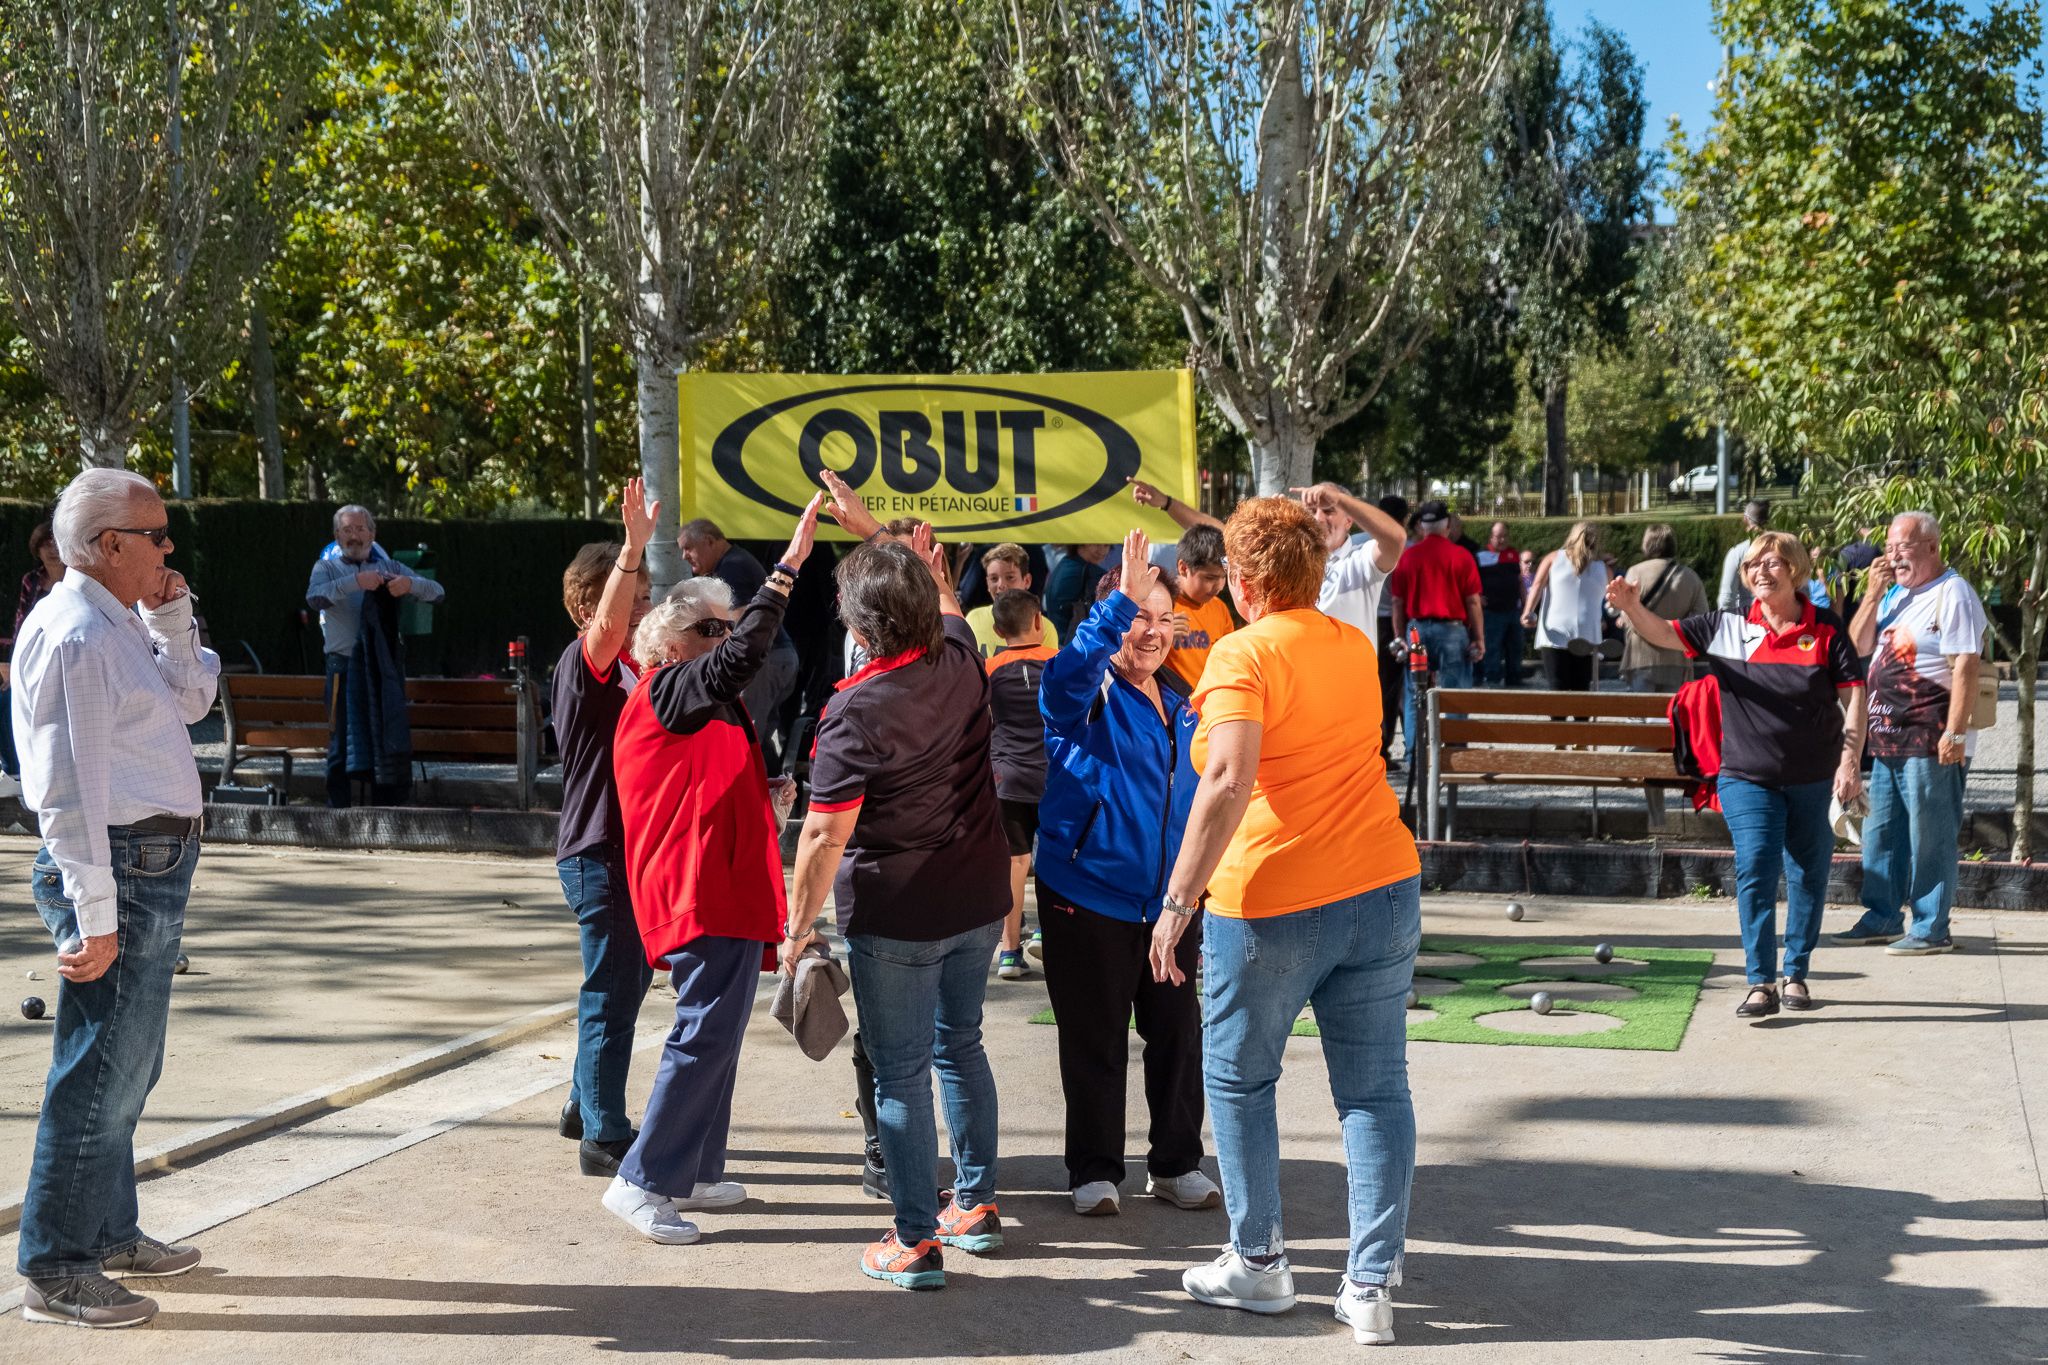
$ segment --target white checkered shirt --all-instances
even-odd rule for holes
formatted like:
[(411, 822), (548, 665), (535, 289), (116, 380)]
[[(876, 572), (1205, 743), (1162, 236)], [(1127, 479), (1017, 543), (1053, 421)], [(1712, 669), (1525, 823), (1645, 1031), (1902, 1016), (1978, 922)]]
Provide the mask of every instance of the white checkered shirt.
[(29, 613), (15, 644), (12, 681), (12, 714), (25, 804), (38, 812), (42, 837), (62, 875), (64, 892), (75, 908), (80, 936), (109, 934), (117, 928), (116, 888), (107, 829), (159, 815), (198, 816), (204, 798), (186, 726), (201, 719), (213, 705), (220, 666), (216, 653), (200, 646), (189, 595), (146, 614), (124, 608), (98, 581), (74, 569)]

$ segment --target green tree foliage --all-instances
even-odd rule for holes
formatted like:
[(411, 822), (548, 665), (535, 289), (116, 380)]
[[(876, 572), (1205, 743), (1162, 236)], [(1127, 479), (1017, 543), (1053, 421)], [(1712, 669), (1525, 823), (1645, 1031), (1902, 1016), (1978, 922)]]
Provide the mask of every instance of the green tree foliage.
[[(2048, 572), (2048, 147), (2037, 96), (2040, 13), (2032, 2), (1975, 8), (1940, 0), (1720, 0), (1718, 24), (1743, 42), (1719, 98), (1714, 126), (1696, 151), (1677, 144), (1681, 212), (1704, 220), (1685, 278), (1689, 310), (1723, 346), (1722, 385), (1732, 420), (1779, 459), (1813, 459), (1815, 491), (1843, 531), (1918, 505), (1943, 516), (1950, 558), (2021, 606), (2019, 629), (2004, 636), (2025, 680), (2038, 670)], [(2033, 688), (2021, 687), (2021, 773), (2015, 856), (2025, 855), (2032, 798)]]
[(1622, 342), (1628, 333), (1630, 287), (1637, 267), (1636, 236), (1648, 217), (1652, 159), (1642, 145), (1646, 113), (1641, 70), (1624, 38), (1597, 22), (1588, 23), (1577, 68), (1567, 72), (1563, 54), (1553, 40), (1546, 0), (1524, 0), (1505, 81), (1504, 109), (1493, 143), (1494, 163), (1503, 183), (1499, 217), (1508, 277), (1515, 290), (1515, 333), (1545, 413), (1545, 509), (1552, 516), (1564, 511), (1569, 457), (1568, 393), (1574, 362)]
[(819, 209), (792, 267), (771, 283), (771, 305), (778, 322), (774, 358), (786, 368), (854, 372), (1014, 371), (1115, 368), (1177, 362), (1185, 348), (1174, 316), (1090, 221), (1081, 205), (1045, 172), (1025, 135), (990, 101), (986, 54), (995, 45), (990, 11), (941, 0), (852, 0), (831, 73), (831, 119), (821, 174)]
[[(287, 463), (302, 480), (334, 497), (426, 515), (474, 514), (502, 507), (572, 508), (580, 504), (580, 411), (577, 381), (577, 291), (518, 200), (465, 148), (446, 94), (421, 0), (378, 0), (339, 10), (319, 85), (320, 114), (287, 174), (304, 190), (266, 278), (278, 361)], [(628, 476), (634, 467), (629, 364), (607, 332), (595, 358), (606, 484)], [(216, 484), (214, 492), (254, 492), (253, 436), (235, 455), (237, 474)]]

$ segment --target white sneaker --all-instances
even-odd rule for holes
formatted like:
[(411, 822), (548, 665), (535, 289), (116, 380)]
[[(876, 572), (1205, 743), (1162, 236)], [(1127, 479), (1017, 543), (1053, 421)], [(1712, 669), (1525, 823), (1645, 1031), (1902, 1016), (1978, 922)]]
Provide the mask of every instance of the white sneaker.
[(1200, 1210), (1218, 1207), (1221, 1203), (1221, 1194), (1217, 1185), (1198, 1168), (1172, 1179), (1148, 1176), (1146, 1193), (1186, 1210)]
[(621, 1177), (614, 1176), (602, 1199), (603, 1206), (651, 1240), (664, 1245), (681, 1245), (695, 1242), (701, 1235), (696, 1225), (680, 1217), (669, 1199), (631, 1184)]
[(1227, 1250), (1212, 1263), (1191, 1269), (1183, 1274), (1183, 1288), (1196, 1300), (1213, 1305), (1236, 1308), (1263, 1314), (1275, 1314), (1288, 1311), (1295, 1305), (1296, 1299), (1290, 1268), (1283, 1256), (1268, 1269), (1259, 1269), (1244, 1261), (1233, 1248)]
[(1383, 1286), (1360, 1287), (1347, 1281), (1345, 1287), (1335, 1301), (1335, 1317), (1353, 1327), (1355, 1341), (1360, 1344), (1390, 1344), (1394, 1342), (1393, 1319), (1393, 1305), (1389, 1289)]
[(1075, 1211), (1082, 1216), (1113, 1216), (1119, 1214), (1118, 1193), (1117, 1187), (1108, 1181), (1095, 1181), (1086, 1183), (1072, 1191), (1072, 1198)]
[(1027, 961), (1043, 971), (1043, 941), (1042, 932), (1035, 932), (1032, 937), (1026, 940), (1023, 945), (1023, 952)]
[(744, 1186), (736, 1182), (725, 1181), (713, 1184), (697, 1183), (688, 1197), (671, 1197), (669, 1203), (678, 1212), (729, 1207), (747, 1200), (748, 1193)]

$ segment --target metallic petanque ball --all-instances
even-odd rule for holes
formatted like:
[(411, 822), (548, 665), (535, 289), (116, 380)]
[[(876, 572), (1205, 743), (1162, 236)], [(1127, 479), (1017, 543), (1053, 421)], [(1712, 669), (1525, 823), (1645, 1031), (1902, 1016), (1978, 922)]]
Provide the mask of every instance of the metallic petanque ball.
[(176, 959), (174, 965), (174, 974), (185, 974), (189, 969), (189, 958), (181, 953)]
[(1535, 1012), (1541, 1015), (1548, 1015), (1552, 1009), (1552, 999), (1549, 993), (1540, 991), (1533, 994), (1529, 1000), (1530, 1008)]
[(1412, 988), (1408, 990), (1406, 997), (1406, 1008), (1413, 1009), (1417, 1007), (1419, 997), (1415, 990)]
[(1523, 905), (1517, 901), (1511, 901), (1507, 904), (1505, 913), (1508, 920), (1518, 922), (1523, 919), (1525, 911)]
[(46, 1003), (41, 997), (31, 996), (24, 999), (21, 1004), (21, 1013), (24, 1018), (30, 1020), (38, 1020), (44, 1017), (46, 1010)]
[(1613, 958), (1614, 952), (1610, 944), (1602, 943), (1596, 946), (1593, 953), (1596, 962), (1607, 965)]

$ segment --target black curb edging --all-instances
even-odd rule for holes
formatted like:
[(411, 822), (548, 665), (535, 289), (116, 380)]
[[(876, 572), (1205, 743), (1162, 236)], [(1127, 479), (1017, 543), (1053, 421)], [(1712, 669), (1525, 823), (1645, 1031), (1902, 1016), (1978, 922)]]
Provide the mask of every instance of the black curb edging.
[(263, 806), (209, 803), (205, 807), (205, 837), (221, 842), (343, 850), (378, 849), (425, 852), (466, 852), (532, 855), (553, 855), (558, 818), (554, 812), (420, 807), (361, 807), (337, 810), (316, 806)]
[[(1418, 841), (1425, 891), (1666, 899), (1703, 894), (1731, 898), (1735, 893), (1734, 854), (1729, 849), (1697, 849), (1640, 845)], [(2048, 910), (2048, 865), (1987, 861), (1960, 861), (1956, 903), (1959, 908), (2005, 910)], [(1862, 870), (1859, 856), (1836, 854), (1829, 881), (1828, 900), (1839, 905), (1859, 902)]]

